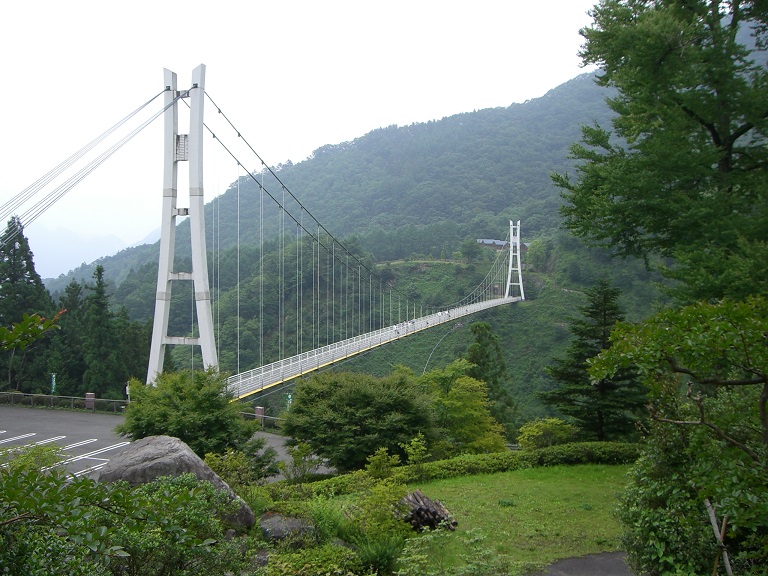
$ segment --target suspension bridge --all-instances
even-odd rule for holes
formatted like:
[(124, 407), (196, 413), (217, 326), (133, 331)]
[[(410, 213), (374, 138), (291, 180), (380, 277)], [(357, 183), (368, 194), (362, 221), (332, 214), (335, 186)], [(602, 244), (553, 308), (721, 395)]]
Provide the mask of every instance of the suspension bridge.
[[(236, 398), (244, 398), (355, 355), (483, 310), (525, 300), (521, 268), (520, 222), (510, 221), (506, 239), (497, 244), (496, 258), (482, 282), (461, 300), (438, 306), (415, 301), (395, 289), (368, 261), (333, 235), (282, 181), (277, 170), (270, 168), (205, 89), (205, 65), (194, 69), (190, 88), (178, 89), (176, 73), (165, 69), (163, 90), (1, 207), (0, 218), (17, 213), (38, 194), (44, 195), (18, 217), (23, 227), (28, 225), (152, 122), (161, 118), (164, 126), (164, 165), (161, 232), (154, 316), (147, 380), (150, 384), (162, 372), (166, 346), (189, 346), (201, 353), (203, 368), (219, 369), (221, 303), (216, 300), (221, 269), (208, 264), (207, 235), (215, 244), (218, 231), (206, 228), (203, 177), (203, 140), (209, 135), (237, 167), (238, 206), (239, 202), (240, 169), (250, 164), (259, 167), (243, 176), (258, 186), (259, 220), (244, 223), (257, 229), (259, 244), (257, 271), (259, 285), (245, 296), (256, 319), (241, 311), (239, 246), (241, 221), (238, 212), (237, 233), (238, 256), (236, 365), (227, 369), (236, 374), (228, 378), (229, 389)], [(193, 284), (195, 322), (185, 334), (169, 335), (169, 321), (175, 311), (172, 305), (173, 285), (180, 282)], [(179, 218), (190, 219), (191, 270), (176, 270), (176, 225)], [(241, 342), (246, 340), (260, 347), (255, 368), (240, 370)], [(178, 206), (179, 165), (188, 163), (189, 206)], [(263, 347), (267, 332), (277, 333), (277, 360), (269, 362)], [(214, 131), (204, 119), (205, 102), (214, 107), (225, 132)], [(277, 245), (277, 265), (265, 268), (265, 241)], [(181, 104), (189, 109), (189, 134), (179, 132), (179, 112)], [(231, 141), (250, 154), (248, 160), (237, 154)], [(131, 128), (143, 110), (150, 110), (148, 117)], [(161, 109), (151, 112), (151, 105), (162, 99)], [(82, 166), (72, 175), (68, 175), (78, 164)], [(240, 337), (248, 329), (248, 338)]]

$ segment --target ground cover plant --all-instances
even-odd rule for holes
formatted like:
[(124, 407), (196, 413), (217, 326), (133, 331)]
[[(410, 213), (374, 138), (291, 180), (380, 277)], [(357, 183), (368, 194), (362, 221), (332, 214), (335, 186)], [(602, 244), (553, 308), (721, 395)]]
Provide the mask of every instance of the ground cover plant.
[[(315, 525), (316, 545), (323, 546), (336, 539), (355, 542), (366, 556), (362, 564), (366, 572), (412, 576), (474, 574), (526, 574), (558, 559), (620, 549), (622, 527), (614, 512), (624, 487), (632, 452), (627, 445), (614, 445), (605, 453), (596, 450), (576, 451), (577, 443), (545, 449), (510, 453), (527, 457), (500, 463), (497, 454), (473, 456), (469, 472), (462, 457), (426, 464), (422, 477), (430, 477), (428, 466), (441, 464), (440, 479), (420, 480), (409, 466), (391, 468), (387, 477), (382, 479), (380, 466), (372, 476), (372, 467), (322, 481), (302, 484), (275, 483), (243, 495), (258, 512), (273, 510), (305, 517)], [(431, 498), (442, 501), (458, 522), (458, 530), (454, 532), (440, 530), (419, 534), (412, 531), (403, 534), (375, 517), (371, 502), (392, 521), (390, 510), (400, 494), (418, 488)], [(589, 462), (585, 455), (604, 460), (608, 452), (610, 461), (623, 460), (620, 464), (571, 464), (575, 461)], [(287, 552), (275, 550), (275, 562)], [(309, 563), (315, 563), (310, 551), (304, 559)], [(480, 468), (496, 471), (492, 473), (477, 473)]]
[[(480, 559), (487, 570), (486, 574), (524, 574), (562, 558), (616, 550), (620, 547), (621, 525), (614, 513), (620, 493), (626, 484), (627, 466), (592, 465), (541, 467), (494, 474), (467, 476), (421, 483), (415, 486), (434, 499), (439, 499), (459, 522), (456, 533), (429, 538), (420, 546), (417, 538), (411, 541), (400, 561), (400, 575), (457, 574)], [(414, 572), (412, 567), (418, 554), (429, 559)], [(440, 566), (443, 572), (431, 572)]]

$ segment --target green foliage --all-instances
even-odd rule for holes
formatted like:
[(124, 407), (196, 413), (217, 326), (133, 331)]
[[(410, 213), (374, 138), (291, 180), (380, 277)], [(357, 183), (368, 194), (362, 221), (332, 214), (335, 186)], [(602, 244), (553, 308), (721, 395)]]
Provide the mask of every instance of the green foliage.
[(64, 458), (64, 451), (60, 446), (55, 444), (47, 444), (6, 448), (0, 450), (0, 467), (6, 468), (11, 471), (22, 470), (37, 470), (46, 469), (54, 466)]
[(280, 461), (278, 466), (288, 481), (292, 483), (300, 483), (306, 481), (312, 474), (316, 473), (322, 464), (322, 460), (312, 451), (312, 446), (308, 443), (300, 442), (293, 446), (288, 446), (287, 449), (290, 459), (289, 461)]
[(559, 386), (540, 395), (545, 404), (553, 406), (561, 413), (574, 419), (587, 438), (599, 441), (629, 439), (634, 438), (636, 422), (643, 416), (646, 399), (644, 387), (639, 383), (633, 370), (628, 366), (610, 376), (591, 382), (587, 369), (587, 362), (602, 351), (610, 347), (610, 333), (616, 323), (625, 319), (618, 303), (620, 291), (612, 286), (605, 277), (593, 287), (586, 290), (587, 304), (579, 308), (582, 317), (569, 319), (569, 328), (574, 337), (564, 357), (555, 359), (547, 371)]
[(613, 121), (614, 137), (598, 125), (584, 126), (581, 143), (572, 147), (573, 157), (581, 162), (575, 182), (561, 173), (554, 177), (555, 184), (563, 189), (565, 225), (576, 235), (615, 248), (619, 254), (646, 257), (660, 256), (676, 260), (666, 274), (681, 281), (676, 293), (684, 301), (764, 293), (768, 287), (768, 269), (758, 263), (768, 261), (768, 187), (763, 176), (768, 128), (763, 111), (768, 108), (766, 59), (767, 17), (762, 2), (708, 2), (704, 0), (630, 3), (608, 0), (592, 10), (593, 24), (581, 31), (586, 40), (581, 55), (584, 63), (600, 67), (599, 84), (617, 89), (618, 95), (607, 102), (616, 115)]
[(66, 556), (75, 555), (83, 560), (83, 572), (78, 572), (76, 568), (73, 573), (86, 573), (89, 568), (98, 574), (105, 573), (99, 566), (108, 566), (109, 561), (125, 553), (119, 545), (110, 543), (106, 537), (107, 532), (96, 519), (99, 508), (115, 509), (114, 501), (120, 497), (112, 488), (99, 485), (88, 479), (71, 478), (56, 469), (46, 473), (22, 465), (0, 469), (0, 541), (4, 542), (0, 550), (0, 566), (13, 567), (13, 574), (43, 574), (53, 566), (68, 570), (74, 568)]
[(365, 470), (372, 478), (379, 479), (387, 478), (391, 476), (394, 468), (400, 464), (400, 458), (398, 454), (389, 455), (387, 448), (383, 447), (376, 450), (372, 455), (368, 456)]
[(510, 392), (508, 369), (503, 355), (498, 335), (492, 332), (491, 325), (487, 322), (475, 322), (470, 327), (475, 340), (467, 349), (466, 358), (473, 366), (468, 370), (467, 375), (485, 383), (488, 389), (491, 413), (497, 422), (505, 426), (507, 435), (512, 437), (511, 422), (513, 421), (517, 408)]
[(456, 360), (444, 369), (435, 369), (423, 375), (420, 380), (433, 394), (432, 406), (434, 410), (438, 436), (434, 451), (441, 456), (453, 455), (461, 453), (484, 453), (504, 450), (505, 444), (502, 427), (492, 416), (492, 403), (488, 397), (488, 388), (485, 383), (469, 375), (476, 368), (466, 360)]
[(0, 235), (0, 330), (0, 372), (3, 376), (3, 388), (29, 391), (33, 382), (46, 376), (46, 368), (39, 356), (49, 342), (39, 337), (53, 325), (42, 319), (53, 314), (54, 307), (51, 298), (34, 266), (33, 256), (19, 218), (14, 216), (9, 220), (6, 228)]
[[(397, 576), (499, 576), (510, 574), (510, 569), (514, 562), (506, 555), (500, 554), (485, 543), (485, 537), (481, 531), (475, 529), (459, 534), (454, 534), (444, 530), (427, 531), (420, 535), (408, 539), (398, 564)], [(446, 547), (448, 539), (461, 539), (463, 551), (461, 565), (447, 566)]]
[(229, 497), (190, 475), (161, 479), (131, 491), (125, 484), (100, 484), (88, 478), (74, 478), (55, 470), (45, 473), (38, 470), (16, 466), (0, 470), (0, 566), (10, 568), (10, 574), (96, 574), (135, 575), (152, 574), (165, 575), (186, 574), (190, 576), (225, 572), (243, 568), (242, 552), (236, 544), (224, 542), (224, 526), (219, 517), (232, 510)]
[(5, 350), (9, 350), (18, 349), (22, 351), (42, 337), (50, 330), (59, 328), (57, 322), (64, 311), (62, 310), (57, 313), (52, 319), (46, 319), (37, 314), (24, 314), (21, 320), (8, 328), (0, 325), (0, 349)]
[(521, 426), (517, 440), (521, 448), (528, 450), (543, 448), (562, 444), (566, 444), (574, 441), (578, 433), (578, 428), (574, 425), (557, 418), (541, 418)]
[(421, 476), (424, 463), (432, 456), (429, 452), (425, 436), (421, 432), (408, 443), (401, 445), (406, 454), (406, 462), (417, 476)]
[(132, 400), (126, 413), (124, 422), (116, 427), (117, 432), (134, 440), (154, 435), (166, 435), (176, 437), (185, 442), (201, 459), (208, 453), (224, 453), (227, 448), (242, 449), (253, 433), (252, 426), (240, 416), (238, 404), (230, 402), (232, 396), (227, 387), (225, 378), (214, 370), (202, 371), (186, 371), (160, 374), (153, 385), (146, 385), (135, 379), (130, 382)]
[[(205, 454), (204, 462), (236, 492), (244, 487), (259, 483), (269, 476), (277, 474), (280, 469), (278, 465), (276, 451), (270, 447), (264, 449), (265, 441), (261, 438), (255, 438), (245, 445), (249, 453), (229, 448), (222, 454), (210, 453)], [(258, 453), (263, 449), (263, 454)]]
[[(714, 561), (715, 543), (703, 501), (708, 498), (720, 516), (729, 516), (725, 542), (734, 564), (759, 575), (758, 560), (768, 555), (768, 532), (763, 519), (768, 516), (768, 490), (763, 480), (768, 473), (768, 421), (765, 417), (768, 400), (768, 358), (764, 339), (768, 329), (768, 299), (756, 297), (740, 302), (703, 303), (660, 313), (638, 325), (623, 324), (616, 328), (613, 346), (594, 361), (591, 374), (597, 379), (631, 363), (637, 366), (651, 390), (652, 416), (655, 422), (632, 486), (624, 503), (624, 516), (628, 523), (628, 552), (635, 563), (644, 569), (654, 569), (658, 562), (671, 566), (697, 565), (700, 572)], [(664, 519), (661, 511), (670, 506), (682, 512), (679, 523)], [(685, 540), (703, 543), (692, 557)], [(649, 556), (649, 550), (659, 550), (660, 557)]]
[(412, 377), (404, 373), (396, 373), (386, 378), (377, 378), (361, 374), (325, 372), (299, 383), (284, 424), (285, 432), (297, 440), (309, 444), (314, 452), (328, 459), (330, 465), (342, 471), (364, 468), (367, 456), (383, 446), (393, 453), (399, 453), (399, 444), (406, 442), (421, 430), (432, 426), (428, 397), (422, 393)]
[(342, 546), (330, 544), (303, 549), (293, 552), (270, 556), (268, 566), (255, 574), (266, 576), (354, 576), (364, 573), (362, 564), (357, 554), (351, 550)]
[(112, 561), (116, 573), (172, 575), (177, 574), (202, 575), (222, 572), (243, 567), (242, 552), (235, 543), (225, 541), (223, 517), (233, 511), (233, 503), (226, 493), (217, 491), (210, 483), (200, 481), (190, 473), (176, 477), (163, 477), (130, 491), (130, 512), (121, 519), (105, 513), (101, 514), (99, 520), (109, 529), (114, 530), (114, 540), (120, 543), (129, 554)]

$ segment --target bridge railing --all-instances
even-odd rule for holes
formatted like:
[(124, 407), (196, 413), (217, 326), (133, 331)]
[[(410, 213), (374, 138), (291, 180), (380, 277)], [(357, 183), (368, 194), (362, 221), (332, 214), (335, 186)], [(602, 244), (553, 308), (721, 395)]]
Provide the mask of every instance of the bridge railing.
[(466, 305), (418, 318), (405, 321), (343, 340), (232, 376), (228, 380), (228, 388), (236, 398), (242, 398), (303, 375), (352, 356), (434, 326), (452, 321), (458, 318), (493, 307), (521, 300), (521, 297), (502, 297)]

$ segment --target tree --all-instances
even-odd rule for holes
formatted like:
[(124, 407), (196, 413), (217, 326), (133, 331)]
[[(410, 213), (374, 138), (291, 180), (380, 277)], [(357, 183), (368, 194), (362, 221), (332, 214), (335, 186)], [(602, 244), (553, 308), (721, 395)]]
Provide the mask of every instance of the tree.
[(702, 303), (659, 313), (640, 325), (622, 324), (613, 331), (613, 345), (595, 360), (590, 370), (593, 381), (606, 378), (631, 365), (636, 366), (650, 391), (654, 424), (643, 457), (634, 470), (622, 513), (628, 527), (627, 545), (631, 561), (645, 573), (675, 572), (679, 569), (692, 573), (709, 573), (714, 560), (721, 552), (711, 530), (707, 503), (727, 520), (724, 544), (737, 573), (767, 574), (764, 560), (768, 555), (768, 488), (764, 480), (768, 475), (768, 349), (764, 341), (768, 330), (768, 301), (763, 295), (743, 302), (724, 301), (716, 304)]
[(61, 330), (53, 335), (47, 353), (47, 371), (56, 374), (56, 393), (65, 396), (75, 396), (83, 393), (82, 378), (86, 368), (84, 357), (82, 340), (83, 286), (73, 279), (66, 287), (63, 295), (59, 297), (58, 306), (67, 312), (60, 321)]
[[(18, 217), (12, 217), (9, 221), (6, 229), (0, 236), (0, 326), (6, 327), (20, 322), (27, 315), (51, 316), (54, 308), (51, 298), (34, 266), (33, 255), (23, 231), (23, 227)], [(0, 354), (0, 368), (3, 374), (7, 375), (6, 383), (8, 387), (27, 392), (33, 390), (36, 382), (47, 381), (41, 353), (44, 343), (37, 339), (37, 347), (26, 349), (19, 349), (20, 353), (14, 348)]]
[(434, 399), (432, 404), (435, 414), (435, 422), (440, 438), (434, 450), (444, 457), (466, 453), (483, 453), (503, 451), (505, 447), (504, 429), (492, 416), (487, 384), (468, 375), (475, 367), (466, 360), (460, 358), (444, 369), (435, 369), (422, 376), (420, 380), (432, 391)]
[(497, 335), (492, 332), (490, 323), (484, 322), (477, 322), (472, 324), (470, 328), (475, 340), (467, 349), (466, 358), (474, 366), (467, 371), (467, 375), (477, 380), (484, 382), (487, 386), (491, 413), (497, 422), (504, 426), (509, 437), (512, 433), (511, 424), (518, 410), (511, 394), (509, 383), (509, 374), (502, 350)]
[(284, 431), (297, 441), (307, 443), (317, 454), (326, 458), (332, 466), (345, 471), (365, 468), (367, 457), (383, 447), (393, 454), (405, 455), (400, 445), (407, 443), (420, 432), (431, 435), (433, 425), (428, 396), (418, 387), (413, 377), (402, 370), (384, 378), (352, 373), (320, 373), (298, 384), (284, 423)]
[(575, 181), (563, 174), (553, 175), (555, 184), (563, 189), (565, 224), (575, 235), (612, 248), (624, 256), (673, 258), (674, 263), (665, 273), (681, 282), (676, 292), (683, 301), (764, 293), (768, 288), (768, 244), (768, 182), (763, 175), (768, 162), (768, 69), (765, 65), (768, 43), (768, 13), (763, 2), (742, 0), (715, 2), (700, 0), (670, 0), (646, 2), (603, 0), (590, 12), (595, 22), (580, 32), (586, 40), (580, 55), (584, 63), (600, 66), (599, 84), (617, 90), (607, 103), (616, 115), (612, 123), (615, 136), (598, 125), (583, 127), (582, 142), (571, 147), (573, 157), (580, 161)]
[(586, 290), (587, 304), (579, 309), (583, 317), (569, 319), (569, 329), (574, 337), (563, 358), (556, 358), (546, 372), (557, 382), (558, 388), (539, 394), (544, 403), (557, 409), (561, 414), (573, 418), (584, 434), (599, 441), (623, 439), (634, 435), (635, 424), (642, 415), (646, 399), (644, 387), (639, 384), (631, 367), (626, 367), (611, 376), (592, 382), (588, 373), (588, 361), (611, 346), (610, 337), (611, 331), (616, 323), (624, 319), (618, 303), (620, 291), (612, 287), (608, 279), (602, 279), (596, 286)]
[(118, 335), (115, 329), (113, 313), (109, 310), (109, 296), (102, 266), (98, 265), (93, 274), (95, 285), (85, 287), (91, 292), (83, 302), (82, 334), (84, 357), (86, 368), (82, 378), (84, 391), (93, 392), (103, 397), (108, 390), (122, 398), (122, 391), (128, 379), (124, 358), (121, 354)]
[(463, 240), (460, 246), (460, 252), (462, 256), (469, 265), (477, 261), (482, 256), (482, 248), (476, 240), (469, 238), (464, 240)]
[(242, 451), (253, 432), (252, 426), (240, 417), (238, 404), (230, 402), (234, 398), (227, 388), (226, 378), (214, 370), (202, 371), (183, 371), (172, 373), (162, 372), (153, 385), (146, 385), (138, 379), (133, 379), (129, 382), (131, 393), (131, 402), (126, 412), (124, 422), (115, 428), (117, 432), (134, 440), (154, 435), (167, 435), (176, 437), (187, 443), (195, 453), (203, 459), (208, 452), (222, 454), (229, 448)]

